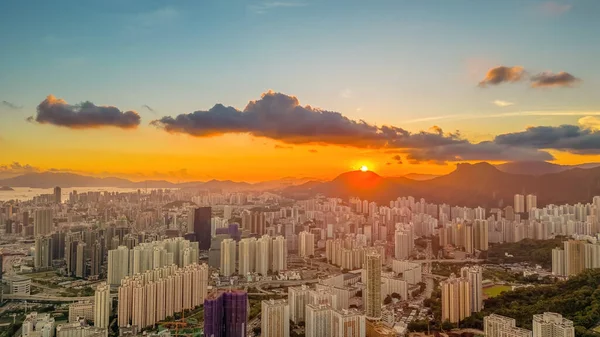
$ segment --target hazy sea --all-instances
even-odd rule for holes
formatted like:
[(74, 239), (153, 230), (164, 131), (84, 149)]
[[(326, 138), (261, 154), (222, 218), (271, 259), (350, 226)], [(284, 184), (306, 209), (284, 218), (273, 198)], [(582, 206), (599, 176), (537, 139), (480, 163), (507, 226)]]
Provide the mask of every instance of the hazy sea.
[[(33, 188), (13, 187), (14, 191), (0, 191), (0, 201), (17, 200), (25, 201), (33, 199), (33, 197), (44, 194), (53, 194), (53, 188), (44, 189), (38, 188)], [(104, 187), (82, 187), (76, 188), (62, 188), (62, 201), (68, 200), (70, 193), (75, 190), (79, 193), (83, 193), (93, 191), (98, 191), (102, 192), (104, 191), (125, 193), (138, 191), (136, 188), (126, 188)]]

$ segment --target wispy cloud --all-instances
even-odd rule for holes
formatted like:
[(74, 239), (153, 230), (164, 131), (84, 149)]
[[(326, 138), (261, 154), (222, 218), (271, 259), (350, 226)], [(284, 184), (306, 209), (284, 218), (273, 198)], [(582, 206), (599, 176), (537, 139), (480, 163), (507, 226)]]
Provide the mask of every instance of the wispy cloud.
[(551, 17), (555, 17), (560, 16), (568, 12), (573, 8), (571, 4), (560, 3), (555, 1), (547, 1), (540, 4), (536, 7), (537, 12), (544, 16)]
[(600, 111), (518, 111), (516, 112), (511, 112), (492, 114), (480, 115), (482, 114), (459, 114), (453, 115), (435, 116), (415, 119), (404, 121), (405, 124), (414, 123), (426, 122), (440, 120), (453, 120), (476, 119), (501, 118), (510, 117), (542, 116), (600, 116)]
[(352, 90), (347, 88), (348, 89), (345, 89), (340, 92), (340, 96), (343, 98), (351, 98), (353, 93)]
[(285, 1), (265, 1), (263, 2), (249, 5), (248, 8), (250, 11), (256, 14), (264, 14), (271, 10), (279, 8), (285, 8), (302, 7), (306, 6), (306, 3), (298, 1), (299, 2)]
[(179, 11), (173, 7), (168, 6), (168, 7), (159, 8), (151, 11), (139, 13), (133, 16), (132, 21), (135, 25), (145, 27), (153, 26), (155, 25), (173, 21), (177, 19), (180, 15)]
[(10, 109), (17, 110), (19, 110), (23, 107), (18, 105), (5, 100), (4, 100), (0, 103), (4, 106)]
[(500, 100), (494, 100), (492, 103), (497, 106), (501, 107), (505, 107), (514, 105), (514, 103), (508, 101)]

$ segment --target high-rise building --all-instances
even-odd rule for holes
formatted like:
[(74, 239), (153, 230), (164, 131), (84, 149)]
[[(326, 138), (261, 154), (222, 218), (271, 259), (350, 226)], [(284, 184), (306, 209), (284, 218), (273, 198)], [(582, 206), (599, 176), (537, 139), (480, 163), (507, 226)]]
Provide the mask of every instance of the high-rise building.
[(198, 207), (193, 210), (194, 214), (193, 219), (193, 227), (196, 241), (199, 243), (199, 250), (209, 250), (211, 242), (211, 223), (212, 211), (211, 207)]
[(576, 275), (582, 272), (585, 268), (585, 246), (586, 242), (578, 240), (569, 240), (564, 242), (564, 247), (566, 267), (566, 276)]
[(36, 209), (34, 213), (34, 235), (35, 237), (39, 236), (43, 236), (49, 234), (53, 231), (53, 216), (52, 209)]
[(402, 229), (396, 230), (394, 237), (395, 241), (395, 258), (397, 259), (404, 260), (409, 258), (414, 248), (414, 239), (412, 227), (409, 229)]
[(243, 229), (248, 231), (251, 233), (256, 234), (260, 236), (266, 234), (266, 222), (265, 213), (261, 211), (249, 211), (245, 210), (247, 211), (242, 212), (241, 216), (242, 220), (242, 225), (241, 223)]
[(314, 234), (311, 233), (306, 231), (302, 231), (299, 235), (298, 240), (299, 240), (298, 244), (299, 256), (301, 257), (305, 257), (314, 256), (314, 245), (315, 241)]
[(442, 321), (448, 321), (451, 323), (456, 323), (471, 315), (471, 286), (468, 280), (463, 278), (456, 278), (454, 274), (451, 274), (449, 278), (439, 283), (442, 289)]
[(297, 287), (289, 287), (288, 290), (289, 312), (290, 316), (290, 320), (296, 324), (300, 323), (305, 321), (305, 309), (309, 299), (309, 293), (310, 289), (306, 285), (302, 285)]
[(533, 337), (574, 337), (575, 335), (573, 322), (563, 317), (559, 313), (546, 312), (542, 314), (534, 315), (532, 323), (533, 331)]
[(75, 276), (79, 278), (86, 278), (88, 275), (88, 271), (86, 263), (88, 255), (88, 251), (87, 246), (85, 242), (80, 241), (77, 245), (76, 252), (76, 265)]
[(256, 259), (256, 238), (245, 238), (240, 240), (238, 250), (239, 273), (241, 276), (245, 276), (249, 273), (252, 273), (256, 271), (255, 265)]
[(287, 270), (287, 253), (288, 255), (287, 246), (287, 240), (282, 236), (278, 236), (273, 239), (272, 246), (272, 254), (273, 258), (272, 265), (272, 271), (277, 272)]
[(529, 212), (531, 209), (536, 208), (537, 208), (537, 196), (532, 194), (530, 194), (526, 196), (526, 212)]
[(341, 310), (332, 310), (331, 323), (331, 337), (365, 337), (366, 333), (365, 316), (356, 310), (349, 310), (343, 309)]
[(366, 256), (365, 268), (366, 270), (366, 276), (365, 303), (365, 314), (368, 319), (376, 320), (381, 318), (381, 306), (382, 302), (381, 289), (381, 255), (375, 252), (369, 252)]
[(204, 302), (204, 334), (208, 337), (243, 337), (246, 335), (247, 323), (247, 316), (248, 298), (247, 293), (240, 291), (232, 291), (230, 292), (223, 292), (211, 294)]
[(525, 199), (524, 195), (519, 194), (515, 194), (514, 197), (514, 213), (524, 213), (525, 211)]
[(95, 293), (95, 297), (94, 322), (94, 326), (102, 328), (108, 328), (110, 323), (111, 300), (110, 295), (110, 287), (107, 283), (103, 282), (96, 289)]
[(552, 274), (556, 276), (567, 276), (566, 264), (565, 257), (565, 252), (566, 251), (561, 248), (554, 248), (552, 251)]
[(331, 336), (331, 324), (332, 308), (327, 305), (318, 305), (310, 304), (306, 306), (306, 314), (305, 333), (306, 337), (326, 337)]
[(35, 238), (35, 245), (34, 266), (36, 269), (41, 268), (48, 268), (52, 266), (52, 236), (39, 236)]
[(236, 265), (236, 242), (232, 239), (224, 239), (221, 243), (221, 248), (220, 252), (221, 256), (220, 263), (220, 271), (222, 275), (227, 276), (231, 276), (235, 273)]
[(461, 270), (461, 277), (465, 279), (469, 282), (471, 288), (471, 292), (470, 296), (471, 300), (471, 312), (478, 312), (482, 310), (483, 306), (482, 268), (478, 266), (474, 266), (470, 267), (463, 267)]
[(272, 299), (268, 300), (263, 300), (261, 304), (261, 337), (289, 337), (290, 333), (289, 323), (290, 319), (289, 306), (287, 300), (282, 299), (280, 300), (275, 300)]
[(110, 285), (115, 286), (120, 285), (122, 279), (129, 275), (129, 254), (130, 250), (125, 246), (120, 246), (116, 249), (108, 251), (108, 260), (107, 277), (107, 281)]
[(255, 256), (256, 257), (255, 264), (255, 271), (263, 276), (266, 276), (271, 267), (270, 259), (272, 258), (272, 241), (271, 237), (267, 235), (263, 235), (262, 237), (258, 239), (256, 243)]
[(54, 188), (54, 201), (56, 204), (60, 204), (62, 203), (62, 199), (61, 188), (57, 186), (57, 187)]
[(487, 220), (475, 220), (473, 227), (473, 243), (474, 249), (481, 251), (487, 251), (489, 247), (489, 229)]

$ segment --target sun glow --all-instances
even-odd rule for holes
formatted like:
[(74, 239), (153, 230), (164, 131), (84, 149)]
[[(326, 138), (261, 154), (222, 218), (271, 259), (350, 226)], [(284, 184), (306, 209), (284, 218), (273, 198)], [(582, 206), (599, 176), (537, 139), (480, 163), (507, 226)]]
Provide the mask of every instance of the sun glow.
[(368, 171), (368, 167), (364, 165), (360, 167), (360, 169), (362, 172), (366, 172)]

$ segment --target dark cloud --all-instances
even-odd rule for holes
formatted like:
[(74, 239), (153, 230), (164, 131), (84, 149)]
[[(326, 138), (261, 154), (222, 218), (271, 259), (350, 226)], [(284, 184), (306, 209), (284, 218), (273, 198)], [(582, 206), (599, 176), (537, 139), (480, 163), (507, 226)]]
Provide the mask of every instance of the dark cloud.
[(292, 146), (280, 145), (278, 144), (273, 147), (276, 149), (293, 149), (293, 147)]
[(525, 74), (524, 68), (519, 66), (508, 67), (504, 66), (500, 66), (491, 69), (487, 72), (485, 77), (479, 84), (480, 87), (485, 87), (488, 85), (497, 85), (506, 82), (517, 82), (523, 79)]
[(92, 128), (110, 126), (126, 129), (136, 128), (140, 123), (140, 116), (134, 111), (121, 112), (118, 108), (110, 106), (97, 106), (90, 102), (86, 102), (76, 105), (70, 105), (65, 101), (50, 95), (38, 105), (35, 121), (42, 124), (49, 124), (76, 129)]
[(153, 108), (148, 105), (142, 105), (142, 108), (144, 108), (148, 110), (149, 112), (156, 113), (156, 112)]
[(494, 142), (498, 144), (523, 147), (527, 147), (535, 149), (553, 149), (566, 151), (581, 154), (600, 154), (600, 131), (576, 125), (562, 125), (560, 126), (545, 126), (529, 127), (524, 131), (499, 135), (495, 137)]
[(314, 149), (307, 150), (311, 153), (317, 153), (319, 152), (315, 149)]
[(259, 100), (249, 102), (243, 111), (219, 104), (206, 111), (198, 111), (173, 117), (168, 116), (151, 122), (151, 124), (171, 133), (183, 133), (198, 137), (207, 137), (231, 133), (246, 133), (259, 137), (269, 138), (290, 144), (315, 144), (348, 146), (360, 148), (419, 148), (467, 142), (456, 133), (444, 134), (441, 129), (430, 132), (424, 131), (413, 133), (399, 127), (386, 125), (382, 126), (373, 125), (361, 120), (359, 121), (352, 120), (339, 113), (301, 105), (296, 97), (270, 91), (263, 94)]
[(388, 165), (388, 166), (393, 164), (391, 162), (387, 162), (386, 165)]
[(25, 121), (29, 123), (34, 123), (36, 122), (34, 117), (32, 116), (30, 116), (26, 118)]
[(553, 73), (551, 72), (545, 72), (531, 77), (531, 87), (569, 87), (581, 81), (581, 80), (570, 74), (566, 72)]
[(403, 161), (401, 156), (400, 155), (396, 155), (391, 158), (398, 164), (403, 164)]
[(410, 163), (424, 162), (443, 163), (451, 161), (469, 161), (476, 160), (499, 161), (524, 161), (537, 160), (541, 161), (548, 160), (553, 160), (554, 158), (550, 153), (536, 149), (526, 148), (515, 146), (502, 145), (491, 142), (482, 142), (480, 143), (469, 143), (455, 144), (418, 149), (409, 149), (407, 157)]
[(4, 106), (9, 107), (7, 108), (15, 110), (19, 110), (23, 107), (12, 103), (5, 100), (4, 100), (0, 103)]

